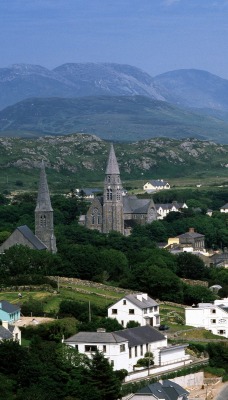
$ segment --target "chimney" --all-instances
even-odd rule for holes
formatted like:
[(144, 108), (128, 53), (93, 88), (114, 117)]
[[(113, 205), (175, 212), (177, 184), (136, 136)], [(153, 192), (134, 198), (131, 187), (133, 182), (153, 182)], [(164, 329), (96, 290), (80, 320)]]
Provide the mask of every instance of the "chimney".
[(141, 301), (142, 303), (142, 294), (137, 294), (136, 296), (137, 300)]
[(144, 300), (148, 300), (148, 296), (147, 293), (143, 293), (142, 296), (142, 297)]
[(190, 228), (189, 229), (189, 233), (194, 233), (195, 231), (196, 230), (192, 227)]
[(97, 328), (97, 332), (100, 333), (105, 333), (106, 331), (106, 329), (104, 328)]
[(2, 321), (2, 326), (6, 329), (8, 329), (8, 321)]

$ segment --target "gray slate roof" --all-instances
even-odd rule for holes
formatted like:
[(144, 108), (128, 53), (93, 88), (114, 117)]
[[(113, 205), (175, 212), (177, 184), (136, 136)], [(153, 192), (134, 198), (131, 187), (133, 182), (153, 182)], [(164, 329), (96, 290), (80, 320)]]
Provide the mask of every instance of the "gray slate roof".
[(21, 306), (12, 304), (5, 300), (0, 300), (0, 305), (1, 303), (0, 309), (1, 309), (6, 312), (10, 314), (11, 313), (16, 312), (20, 310), (20, 307)]
[(2, 326), (0, 326), (0, 339), (5, 340), (9, 340), (13, 338), (13, 336), (11, 332), (9, 332), (11, 331), (7, 329)]
[(119, 331), (118, 330), (118, 335), (124, 337), (129, 343), (128, 342), (129, 347), (133, 347), (139, 345), (155, 342), (166, 339), (164, 338), (166, 337), (157, 330), (149, 325), (145, 325), (147, 326), (143, 326), (132, 328), (126, 329)]
[(138, 214), (136, 213), (143, 214), (147, 214), (148, 211), (151, 205), (151, 199), (139, 199), (135, 196), (125, 196), (123, 197), (124, 213), (131, 213)]
[(27, 225), (25, 225), (15, 228), (20, 231), (25, 238), (33, 245), (35, 249), (39, 250), (43, 250), (47, 249), (47, 248), (41, 240), (36, 236), (34, 234)]
[(176, 383), (169, 380), (164, 380), (162, 384), (159, 382), (154, 383), (147, 386), (139, 390), (137, 393), (144, 394), (152, 394), (158, 398), (158, 399), (171, 400), (177, 400), (179, 396), (183, 396), (181, 397), (187, 399), (187, 394), (188, 396), (189, 392)]
[(123, 341), (127, 341), (122, 337), (120, 336), (118, 332), (108, 333), (110, 332), (80, 332), (76, 334), (65, 340), (64, 342), (69, 343), (69, 342), (86, 343), (123, 343)]
[(228, 203), (225, 204), (225, 205), (220, 208), (221, 209), (228, 209)]
[[(137, 298), (137, 294), (130, 294), (123, 297), (125, 298), (135, 305), (139, 308), (141, 309), (148, 308), (155, 306), (159, 305), (158, 304), (157, 302), (148, 296), (147, 295), (147, 300), (143, 298), (142, 297), (142, 301), (138, 300)], [(141, 294), (140, 292), (139, 294)]]
[(196, 232), (187, 232), (183, 234), (176, 236), (179, 238), (193, 238), (204, 237), (205, 235), (200, 234)]

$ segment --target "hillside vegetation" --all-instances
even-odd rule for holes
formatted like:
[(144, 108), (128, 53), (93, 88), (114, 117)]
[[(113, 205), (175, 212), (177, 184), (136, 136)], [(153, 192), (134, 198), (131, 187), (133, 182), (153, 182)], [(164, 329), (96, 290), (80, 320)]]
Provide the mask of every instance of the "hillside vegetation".
[[(95, 185), (102, 187), (110, 144), (93, 135), (81, 134), (53, 137), (47, 136), (35, 139), (0, 138), (0, 190), (31, 189), (36, 190), (39, 176), (39, 168), (41, 160), (45, 160), (50, 188), (55, 190), (59, 188), (67, 190), (80, 186)], [(200, 141), (196, 139), (177, 140), (164, 138), (156, 138), (148, 140), (128, 143), (115, 143), (115, 149), (120, 170), (122, 181), (131, 181), (130, 186), (134, 185), (132, 180), (141, 180), (140, 187), (148, 179), (162, 178), (166, 179), (181, 178), (187, 182), (187, 178), (193, 178), (199, 182), (203, 181), (208, 182), (210, 177), (221, 184), (227, 184), (227, 174), (228, 146), (216, 144), (212, 142)]]

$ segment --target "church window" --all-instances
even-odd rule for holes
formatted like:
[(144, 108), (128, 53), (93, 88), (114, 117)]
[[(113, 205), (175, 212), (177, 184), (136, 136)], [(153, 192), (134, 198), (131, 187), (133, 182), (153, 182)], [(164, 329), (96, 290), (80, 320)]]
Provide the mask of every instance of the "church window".
[(41, 214), (40, 219), (40, 227), (46, 227), (46, 216), (44, 215), (43, 217)]
[(108, 188), (107, 191), (107, 200), (112, 200), (112, 189)]
[(92, 216), (91, 214), (92, 220), (92, 225), (96, 224), (96, 225), (101, 223), (101, 217), (100, 213), (97, 208), (94, 208), (92, 211)]
[(120, 189), (117, 189), (117, 200), (120, 200), (121, 198)]
[(107, 182), (110, 183), (111, 179), (109, 175), (107, 177)]

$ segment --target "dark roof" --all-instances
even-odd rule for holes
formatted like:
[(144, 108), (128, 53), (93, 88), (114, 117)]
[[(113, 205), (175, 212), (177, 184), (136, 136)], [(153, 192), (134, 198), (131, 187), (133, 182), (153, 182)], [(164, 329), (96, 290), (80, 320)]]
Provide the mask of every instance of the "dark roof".
[(120, 175), (119, 168), (116, 157), (113, 145), (111, 143), (111, 146), (108, 161), (106, 171), (105, 173), (108, 175)]
[(16, 228), (16, 229), (20, 231), (25, 238), (33, 245), (35, 249), (39, 250), (43, 250), (47, 249), (47, 248), (43, 242), (36, 236), (34, 234), (27, 225), (23, 225), (25, 226), (20, 226)]
[(166, 337), (157, 330), (149, 325), (145, 325), (147, 326), (143, 326), (132, 328), (126, 329), (119, 331), (118, 330), (118, 335), (124, 337), (129, 343), (129, 347), (131, 347), (148, 343), (156, 342), (157, 341), (164, 340), (165, 338)]
[(0, 306), (1, 304), (0, 309), (1, 309), (6, 312), (8, 313), (12, 313), (20, 310), (20, 306), (18, 305), (16, 305), (12, 304), (5, 300), (0, 300)]
[(193, 238), (204, 237), (205, 235), (200, 234), (196, 232), (187, 232), (185, 233), (177, 236), (175, 237), (182, 238)]
[(76, 334), (65, 340), (64, 342), (69, 343), (67, 342), (87, 343), (121, 343), (126, 340), (118, 334), (120, 333), (118, 332), (111, 333), (105, 332), (80, 332)]
[(45, 169), (44, 161), (42, 160), (41, 166), (40, 177), (38, 192), (37, 199), (36, 207), (35, 211), (53, 211), (51, 204), (50, 196), (49, 191), (46, 174)]
[(228, 209), (228, 203), (225, 204), (225, 205), (220, 208), (221, 209)]
[(12, 333), (7, 329), (2, 326), (0, 326), (0, 339), (7, 340), (12, 339), (13, 337)]
[(144, 387), (144, 388), (140, 389), (137, 393), (144, 394), (152, 394), (159, 399), (170, 400), (177, 400), (179, 396), (183, 395), (182, 396), (187, 399), (187, 394), (188, 396), (189, 392), (176, 383), (169, 380), (166, 380), (162, 382), (164, 383), (157, 382)]
[(123, 197), (124, 213), (131, 213), (138, 214), (136, 213), (143, 214), (147, 214), (148, 211), (152, 203), (152, 205), (154, 205), (152, 200), (150, 199), (139, 199), (135, 196), (129, 196), (127, 195)]
[(151, 183), (153, 186), (162, 187), (168, 184), (168, 183), (167, 181), (159, 180), (150, 180), (149, 183)]
[(130, 294), (125, 296), (124, 298), (128, 299), (128, 300), (139, 308), (142, 309), (150, 307), (157, 306), (158, 304), (157, 302), (148, 296), (147, 297), (147, 301), (146, 299), (142, 297), (142, 301), (140, 301), (137, 297), (138, 295), (142, 295), (142, 293), (137, 293), (139, 294)]

